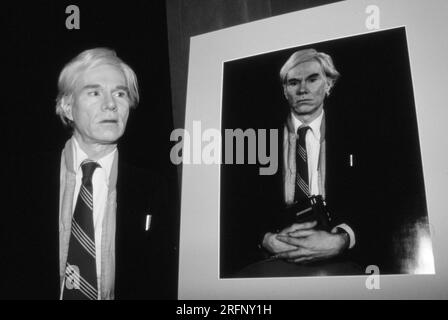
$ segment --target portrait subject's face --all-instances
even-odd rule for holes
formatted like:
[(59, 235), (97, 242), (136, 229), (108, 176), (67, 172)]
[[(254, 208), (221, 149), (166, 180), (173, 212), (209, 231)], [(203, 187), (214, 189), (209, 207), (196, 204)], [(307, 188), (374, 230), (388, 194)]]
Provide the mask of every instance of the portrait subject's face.
[(291, 108), (292, 112), (299, 116), (308, 116), (319, 115), (323, 107), (323, 103), (326, 93), (329, 88), (329, 84), (320, 64), (316, 61), (312, 60), (298, 64), (287, 73), (285, 83), (283, 86), (285, 96)]
[(74, 122), (74, 135), (83, 142), (87, 144), (111, 144), (116, 142), (124, 133), (129, 113), (130, 103), (129, 93), (123, 73), (116, 68), (110, 65), (101, 65), (86, 71), (81, 75), (76, 88), (71, 105), (68, 109), (67, 117)]

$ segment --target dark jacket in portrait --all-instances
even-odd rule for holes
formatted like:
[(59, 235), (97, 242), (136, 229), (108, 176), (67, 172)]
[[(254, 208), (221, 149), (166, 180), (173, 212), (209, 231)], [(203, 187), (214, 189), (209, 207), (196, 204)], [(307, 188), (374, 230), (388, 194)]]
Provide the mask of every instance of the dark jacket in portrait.
[[(357, 262), (363, 273), (367, 265), (377, 265), (382, 273), (406, 273), (404, 262), (414, 253), (409, 251), (412, 230), (423, 221), (425, 226), (426, 209), (421, 170), (415, 151), (415, 146), (412, 141), (402, 142), (391, 138), (396, 137), (398, 128), (385, 121), (375, 121), (367, 111), (364, 118), (355, 114), (351, 117), (347, 116), (349, 112), (329, 106), (325, 109), (326, 170), (325, 177), (325, 187), (326, 201), (332, 217), (332, 227), (344, 222), (354, 230), (357, 244), (336, 259)], [(223, 165), (221, 173), (221, 277), (230, 277), (246, 266), (266, 258), (260, 245), (264, 234), (269, 231), (274, 232), (284, 227), (281, 215), (284, 207), (283, 156), (283, 121), (270, 127), (279, 129), (278, 142), (278, 170), (273, 176), (259, 175), (260, 165)]]

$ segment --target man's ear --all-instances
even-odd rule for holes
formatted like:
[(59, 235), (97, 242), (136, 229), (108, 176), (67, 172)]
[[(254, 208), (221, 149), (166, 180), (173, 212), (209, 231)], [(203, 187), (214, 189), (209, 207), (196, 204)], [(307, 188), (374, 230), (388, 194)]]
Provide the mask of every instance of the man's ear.
[(325, 87), (325, 91), (327, 98), (330, 94), (332, 86), (332, 82), (327, 78)]
[(287, 86), (284, 84), (282, 85), (283, 89), (283, 93), (286, 100), (288, 100), (287, 90)]
[(71, 121), (73, 121), (73, 116), (72, 111), (73, 105), (73, 101), (72, 97), (64, 96), (61, 101), (61, 106), (64, 113), (64, 116)]

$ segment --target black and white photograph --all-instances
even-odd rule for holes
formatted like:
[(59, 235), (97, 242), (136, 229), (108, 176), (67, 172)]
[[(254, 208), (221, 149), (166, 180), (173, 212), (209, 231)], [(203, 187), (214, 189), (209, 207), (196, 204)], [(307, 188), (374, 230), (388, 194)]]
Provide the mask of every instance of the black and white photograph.
[[(281, 310), (268, 300), (351, 299), (447, 299), (448, 201), (448, 165), (445, 85), (448, 81), (447, 65), (448, 1), (442, 0), (131, 0), (124, 3), (48, 0), (29, 3), (18, 1), (4, 3), (0, 12), (1, 57), (4, 92), (1, 105), (0, 226), (0, 300), (153, 300), (144, 304), (144, 314), (202, 318), (274, 315)], [(298, 303), (292, 302), (289, 307), (297, 311)]]
[[(224, 63), (222, 130), (241, 128), (245, 131), (249, 128), (276, 130), (278, 141), (266, 140), (273, 148), (268, 146), (264, 149), (279, 154), (269, 158), (277, 163), (272, 171), (264, 174), (258, 169), (263, 163), (240, 165), (223, 164), (221, 174), (221, 235), (220, 276), (224, 278), (241, 277), (256, 277), (358, 275), (363, 274), (368, 266), (375, 266), (384, 274), (402, 274), (433, 273), (433, 261), (418, 132), (406, 36), (406, 28), (402, 27), (373, 33), (332, 40), (231, 61)], [(246, 151), (251, 143), (257, 143), (253, 136), (245, 135)]]

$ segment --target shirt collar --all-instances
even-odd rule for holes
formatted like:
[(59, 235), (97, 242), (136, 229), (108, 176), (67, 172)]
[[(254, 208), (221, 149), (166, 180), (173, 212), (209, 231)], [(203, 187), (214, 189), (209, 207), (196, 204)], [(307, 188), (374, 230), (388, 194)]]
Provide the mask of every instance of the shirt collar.
[[(308, 125), (310, 128), (316, 140), (320, 141), (321, 133), (321, 125), (324, 113), (324, 110), (322, 110), (321, 114), (315, 119), (310, 123)], [(293, 123), (294, 128), (294, 132), (297, 132), (297, 129), (301, 126), (305, 124), (301, 121), (291, 112), (292, 123)]]
[[(81, 170), (81, 165), (84, 160), (88, 159), (87, 154), (82, 150), (77, 141), (75, 137), (72, 137), (73, 143), (73, 158), (74, 170), (77, 175)], [(108, 154), (97, 161), (97, 163), (102, 167), (98, 169), (104, 170), (106, 174), (107, 179), (109, 178), (114, 158), (117, 148), (114, 148), (114, 150)]]

